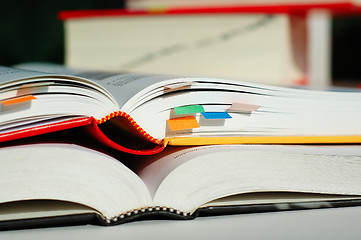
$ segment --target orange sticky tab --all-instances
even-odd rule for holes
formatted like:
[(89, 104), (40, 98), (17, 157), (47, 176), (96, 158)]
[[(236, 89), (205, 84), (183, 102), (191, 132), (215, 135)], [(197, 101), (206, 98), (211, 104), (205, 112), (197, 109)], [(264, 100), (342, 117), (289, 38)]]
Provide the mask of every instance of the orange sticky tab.
[(186, 116), (188, 117), (184, 117), (172, 119), (167, 120), (168, 123), (170, 128), (172, 131), (179, 130), (187, 129), (198, 128), (200, 127), (198, 122), (194, 116)]
[(7, 100), (1, 101), (1, 104), (6, 105), (6, 106), (16, 104), (25, 102), (30, 101), (34, 99), (36, 99), (36, 97), (32, 95), (28, 95), (26, 96), (14, 98)]

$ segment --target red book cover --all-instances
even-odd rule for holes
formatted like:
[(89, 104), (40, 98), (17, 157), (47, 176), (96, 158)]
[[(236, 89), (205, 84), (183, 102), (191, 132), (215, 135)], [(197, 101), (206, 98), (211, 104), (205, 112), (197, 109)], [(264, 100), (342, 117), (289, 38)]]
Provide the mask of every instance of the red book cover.
[(100, 121), (95, 120), (93, 117), (84, 117), (67, 120), (60, 122), (33, 127), (10, 132), (6, 133), (0, 134), (0, 143), (44, 134), (59, 131), (80, 127), (85, 127), (98, 141), (107, 146), (120, 151), (132, 154), (141, 155), (148, 155), (155, 154), (163, 150), (166, 147), (158, 140), (153, 138), (148, 134), (147, 134), (133, 121), (129, 115), (120, 112), (116, 112), (104, 118), (109, 120), (110, 118), (119, 116), (119, 118), (124, 118), (123, 122), (128, 122), (126, 123), (132, 126), (128, 129), (131, 129), (136, 132), (139, 131), (139, 132), (135, 134), (142, 136), (139, 138), (150, 142), (154, 147), (147, 149), (134, 149), (125, 147), (113, 141), (105, 134), (102, 131), (99, 127), (99, 124), (104, 123), (104, 119)]
[(354, 14), (361, 13), (361, 8), (353, 3), (346, 1), (339, 3), (313, 3), (279, 4), (251, 5), (229, 6), (205, 7), (190, 8), (148, 9), (137, 10), (123, 9), (90, 10), (81, 10), (61, 11), (58, 16), (60, 20), (65, 20), (78, 18), (101, 17), (110, 17), (119, 16), (126, 17), (146, 15), (152, 14), (156, 15), (173, 14), (175, 15), (180, 14), (232, 14), (249, 13), (272, 14), (304, 14), (313, 9), (319, 9), (328, 10), (336, 14)]

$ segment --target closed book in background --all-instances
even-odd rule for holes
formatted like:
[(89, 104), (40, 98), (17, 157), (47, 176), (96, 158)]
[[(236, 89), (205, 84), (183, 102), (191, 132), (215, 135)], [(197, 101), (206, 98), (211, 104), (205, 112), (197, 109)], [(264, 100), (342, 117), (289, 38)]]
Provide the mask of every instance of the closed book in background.
[(71, 67), (126, 72), (176, 74), (176, 75), (218, 77), (281, 85), (297, 84), (304, 79), (305, 69), (304, 32), (301, 25), (293, 24), (287, 14), (270, 15), (264, 14), (248, 14), (243, 11), (235, 9), (233, 13), (220, 9), (203, 10), (193, 9), (143, 10), (132, 11), (128, 10), (69, 11), (60, 13), (60, 18), (64, 20), (65, 32), (65, 57), (66, 65)]

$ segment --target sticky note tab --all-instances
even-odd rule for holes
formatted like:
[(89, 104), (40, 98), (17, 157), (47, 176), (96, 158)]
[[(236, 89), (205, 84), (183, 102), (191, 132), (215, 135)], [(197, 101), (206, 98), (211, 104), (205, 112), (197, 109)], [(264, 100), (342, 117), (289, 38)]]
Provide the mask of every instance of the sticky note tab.
[(25, 102), (30, 101), (34, 99), (36, 99), (36, 97), (32, 95), (28, 95), (26, 96), (18, 97), (7, 100), (0, 101), (2, 102), (0, 103), (4, 105), (7, 106), (11, 105)]
[(202, 114), (205, 119), (226, 119), (233, 118), (228, 114), (230, 113), (224, 112), (203, 112)]
[(17, 91), (17, 96), (31, 95), (38, 92), (48, 92), (48, 87), (54, 83), (55, 82), (41, 82), (29, 83), (21, 85)]
[(164, 90), (169, 91), (181, 90), (190, 88), (193, 83), (194, 82), (182, 82), (180, 83), (175, 83), (164, 86)]
[(186, 116), (188, 117), (184, 117), (172, 119), (167, 120), (168, 123), (170, 128), (172, 131), (179, 130), (187, 129), (198, 128), (200, 127), (198, 122), (194, 116)]
[(257, 110), (262, 106), (249, 104), (239, 103), (233, 103), (232, 106), (227, 109), (227, 112), (235, 112), (248, 113), (252, 113), (252, 111), (256, 111)]
[(200, 113), (205, 111), (203, 107), (200, 105), (190, 105), (186, 106), (176, 107), (174, 109), (176, 114), (178, 115), (181, 114), (187, 114), (196, 113)]

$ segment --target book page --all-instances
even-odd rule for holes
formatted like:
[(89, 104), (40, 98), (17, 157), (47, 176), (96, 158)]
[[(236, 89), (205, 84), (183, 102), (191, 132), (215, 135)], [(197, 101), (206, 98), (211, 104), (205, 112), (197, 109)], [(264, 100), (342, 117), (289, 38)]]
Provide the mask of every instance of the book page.
[(45, 76), (49, 76), (53, 75), (53, 74), (37, 72), (35, 71), (21, 69), (17, 69), (8, 67), (0, 66), (0, 86), (10, 81), (22, 80), (23, 79), (30, 79), (36, 77)]
[(171, 79), (178, 78), (178, 76), (150, 74), (125, 73), (110, 71), (91, 70), (90, 68), (71, 68), (56, 64), (42, 63), (26, 63), (15, 66), (18, 68), (29, 70), (60, 74), (80, 77), (88, 80), (100, 85), (110, 92), (112, 96), (116, 99), (117, 104), (121, 108), (132, 98), (137, 94), (141, 96), (139, 92), (156, 83)]
[(224, 153), (226, 162), (227, 151), (232, 150), (240, 151), (240, 156), (243, 151), (268, 152), (283, 152), (301, 154), (316, 154), (333, 155), (348, 156), (361, 155), (361, 148), (353, 146), (318, 146), (296, 145), (297, 146), (289, 145), (216, 145), (214, 146), (188, 147), (177, 147), (169, 146), (162, 152), (154, 156), (148, 156), (146, 162), (135, 171), (147, 185), (152, 195), (154, 195), (157, 189), (166, 176), (172, 172), (175, 169), (184, 163), (193, 159), (207, 154), (219, 152)]
[(10, 132), (32, 127), (56, 123), (77, 118), (93, 117), (99, 119), (115, 111), (119, 110), (117, 103), (107, 90), (93, 81), (70, 75), (70, 71), (66, 71), (66, 68), (51, 64), (30, 64), (32, 65), (15, 68), (0, 67), (0, 133)]
[(0, 197), (0, 203), (4, 203), (27, 200), (57, 200), (78, 203), (92, 209), (102, 216), (105, 220), (111, 220), (124, 213), (137, 209), (148, 207), (151, 203), (151, 198), (147, 189), (143, 182), (131, 171), (119, 161), (105, 154), (83, 147), (71, 144), (52, 144), (32, 144), (0, 148), (0, 162), (2, 167), (0, 169), (0, 188), (2, 193)]
[(137, 172), (148, 187), (154, 198), (154, 204), (161, 206), (171, 206), (186, 212), (193, 211), (201, 205), (219, 198), (242, 193), (259, 192), (280, 192), (285, 191), (311, 193), (361, 195), (360, 188), (361, 186), (357, 179), (361, 176), (360, 166), (361, 162), (361, 146), (323, 146), (251, 145), (226, 145), (224, 146), (211, 146), (187, 148), (172, 148), (160, 158), (156, 159), (150, 164)]
[(45, 83), (56, 79), (71, 83), (71, 82), (75, 85), (83, 85), (88, 86), (94, 89), (94, 90), (102, 92), (105, 96), (107, 94), (106, 90), (97, 84), (90, 80), (85, 78), (77, 78), (74, 71), (63, 66), (58, 64), (46, 63), (22, 63), (24, 64), (19, 64), (13, 67), (8, 67), (0, 66), (0, 85), (2, 89), (8, 86), (14, 85), (18, 82), (30, 83), (33, 82), (40, 82), (44, 81)]
[(100, 84), (108, 90), (114, 97), (117, 101), (118, 104), (123, 111), (127, 111), (127, 108), (123, 106), (130, 101), (134, 97), (136, 100), (136, 95), (140, 97), (142, 96), (142, 93), (146, 91), (147, 87), (149, 87), (156, 83), (157, 83), (174, 78), (178, 78), (175, 76), (166, 75), (146, 74), (118, 74), (102, 79), (95, 79), (96, 82)]

